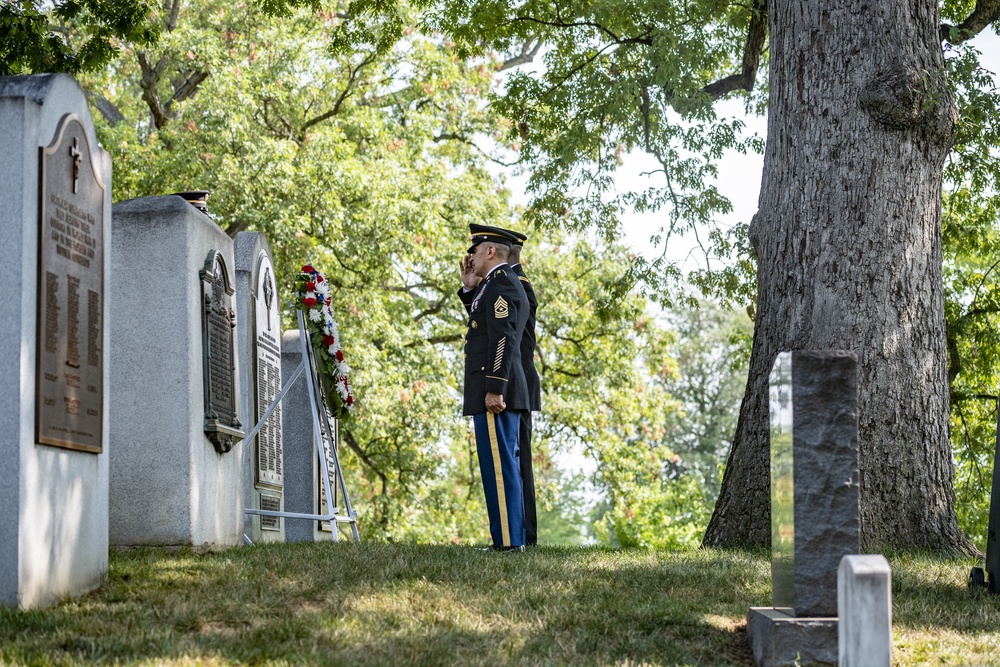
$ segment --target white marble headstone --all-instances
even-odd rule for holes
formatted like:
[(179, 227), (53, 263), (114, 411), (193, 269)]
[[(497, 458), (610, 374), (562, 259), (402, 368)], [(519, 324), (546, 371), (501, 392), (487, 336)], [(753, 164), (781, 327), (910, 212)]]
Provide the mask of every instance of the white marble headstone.
[[(265, 235), (258, 232), (240, 232), (235, 237), (236, 297), (238, 318), (241, 323), (238, 352), (244, 372), (241, 376), (243, 407), (242, 414), (247, 415), (245, 429), (248, 433), (260, 419), (282, 387), (281, 362), (281, 318), (278, 277), (273, 264), (270, 245)], [(280, 402), (245, 449), (244, 501), (249, 508), (277, 511), (284, 511), (284, 477), (282, 423), (283, 406)], [(285, 519), (248, 514), (244, 521), (244, 532), (254, 543), (284, 541)]]

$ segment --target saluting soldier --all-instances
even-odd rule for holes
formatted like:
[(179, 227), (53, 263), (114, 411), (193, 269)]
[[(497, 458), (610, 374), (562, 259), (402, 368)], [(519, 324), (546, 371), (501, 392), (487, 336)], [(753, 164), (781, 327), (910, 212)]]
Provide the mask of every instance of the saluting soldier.
[(507, 262), (515, 236), (501, 228), (471, 224), (471, 245), (461, 263), (462, 287), (459, 294), (469, 313), (469, 324), (465, 348), (465, 378), (463, 414), (473, 418), (478, 457), (489, 519), (493, 548), (505, 551), (523, 551), (526, 539), (524, 519), (523, 492), (519, 458), (519, 437), (521, 413), (530, 410), (530, 399), (520, 355), (521, 339), (529, 314), (528, 304), (523, 287)]
[(511, 231), (516, 239), (512, 246), (508, 261), (525, 292), (529, 308), (529, 313), (520, 344), (521, 360), (528, 388), (530, 408), (522, 413), (519, 433), (520, 465), (522, 480), (526, 538), (526, 546), (533, 546), (537, 545), (537, 518), (531, 442), (533, 427), (532, 412), (541, 410), (540, 377), (534, 364), (534, 356), (536, 344), (536, 322), (537, 300), (534, 290), (520, 263), (520, 254), (527, 236), (517, 231)]

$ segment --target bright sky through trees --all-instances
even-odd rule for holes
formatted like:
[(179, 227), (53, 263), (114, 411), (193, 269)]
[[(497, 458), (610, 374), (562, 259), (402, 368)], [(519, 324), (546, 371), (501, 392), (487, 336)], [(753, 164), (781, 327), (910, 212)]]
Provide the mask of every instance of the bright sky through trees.
[[(748, 223), (756, 211), (762, 173), (763, 155), (751, 153), (744, 155), (730, 150), (719, 164), (718, 189), (733, 203), (733, 212), (720, 218), (719, 222), (728, 227), (740, 223)], [(665, 217), (662, 211), (655, 214), (623, 214), (625, 236), (630, 246), (648, 257), (657, 256), (660, 251), (651, 247), (650, 237), (658, 233)], [(634, 152), (627, 157), (616, 180), (621, 190), (641, 189), (649, 179), (644, 173), (656, 169), (655, 160), (644, 153)], [(969, 43), (982, 53), (981, 62), (983, 67), (994, 73), (994, 79), (1000, 86), (1000, 36), (987, 29)], [(742, 100), (731, 100), (715, 103), (719, 118), (740, 117), (745, 121), (747, 134), (757, 133), (762, 137), (766, 136), (766, 116), (744, 116)], [(704, 260), (697, 255), (695, 238), (674, 238), (666, 256), (678, 260), (685, 260), (685, 270), (704, 265)]]

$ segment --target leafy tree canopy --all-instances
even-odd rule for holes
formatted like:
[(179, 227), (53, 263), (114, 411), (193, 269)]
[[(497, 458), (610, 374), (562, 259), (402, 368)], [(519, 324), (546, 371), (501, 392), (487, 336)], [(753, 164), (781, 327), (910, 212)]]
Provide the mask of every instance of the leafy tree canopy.
[(154, 41), (157, 33), (147, 22), (151, 5), (145, 0), (64, 0), (51, 3), (40, 0), (18, 0), (0, 4), (0, 76), (46, 72), (78, 73), (96, 70), (111, 61), (118, 52), (118, 44), (123, 41), (144, 44)]
[[(416, 364), (426, 356), (392, 356), (428, 345), (442, 353), (442, 369), (454, 363), (460, 328), (448, 300), (451, 278), (448, 263), (426, 265), (469, 220), (510, 224), (504, 191), (489, 177), (484, 144), (496, 159), (531, 166), (531, 203), (516, 224), (555, 239), (562, 230), (595, 230), (614, 249), (624, 210), (666, 212), (661, 244), (693, 227), (710, 227), (711, 251), (728, 260), (724, 268), (687, 277), (704, 291), (750, 303), (754, 266), (743, 226), (727, 232), (712, 224), (730, 205), (714, 188), (715, 163), (726, 150), (761, 150), (762, 138), (744, 136), (741, 120), (718, 118), (711, 102), (725, 96), (742, 95), (748, 111), (762, 111), (767, 93), (760, 75), (767, 58), (765, 3), (556, 3), (449, 0), (363, 0), (327, 7), (317, 0), (226, 5), (170, 0), (155, 8), (136, 0), (83, 0), (46, 4), (25, 0), (0, 6), (0, 75), (45, 71), (93, 72), (86, 80), (90, 97), (103, 116), (102, 140), (115, 156), (115, 198), (208, 186), (219, 222), (231, 232), (256, 228), (269, 233), (281, 264), (308, 257), (331, 262), (345, 296), (363, 285), (380, 285), (381, 299), (342, 299), (341, 304), (363, 311), (369, 328), (360, 338), (399, 363)], [(995, 390), (993, 265), (997, 183), (996, 89), (966, 42), (998, 18), (996, 2), (943, 2), (941, 38), (948, 42), (950, 75), (961, 115), (957, 144), (946, 168), (945, 245), (954, 429), (961, 479), (977, 479), (981, 500)], [(663, 257), (651, 261), (619, 254), (592, 295), (593, 327), (623, 314), (637, 284), (662, 303), (674, 303), (683, 275)], [(376, 466), (373, 453), (354, 441), (375, 497), (437, 468), (447, 456), (468, 457), (458, 430), (446, 435), (432, 429), (421, 437), (444, 441), (444, 459), (416, 458), (413, 465)], [(661, 166), (652, 185), (640, 193), (618, 194), (612, 177), (623, 156), (634, 149), (649, 152)], [(533, 66), (509, 72), (499, 87), (493, 72), (532, 62)], [(381, 432), (365, 439), (391, 449), (393, 439)], [(454, 392), (451, 370), (435, 376)]]
[[(619, 299), (615, 319), (598, 315), (632, 258), (620, 244), (512, 221), (507, 189), (491, 173), (489, 156), (476, 144), (508, 145), (507, 121), (485, 105), (487, 93), (495, 83), (495, 62), (485, 59), (466, 61), (442, 38), (410, 29), (388, 50), (361, 45), (347, 53), (330, 50), (326, 36), (340, 18), (322, 7), (291, 10), (280, 22), (265, 17), (251, 5), (199, 0), (185, 4), (173, 23), (165, 20), (157, 46), (130, 46), (107, 67), (82, 78), (98, 110), (99, 138), (114, 158), (114, 200), (194, 189), (210, 189), (209, 207), (218, 223), (232, 235), (243, 230), (265, 231), (275, 251), (278, 271), (293, 272), (308, 259), (324, 272), (334, 288), (333, 301), (357, 400), (357, 419), (342, 425), (341, 434), (363, 528), (368, 536), (426, 541), (474, 541), (488, 534), (471, 432), (459, 413), (465, 314), (458, 297), (458, 262), (467, 247), (468, 222), (519, 226), (530, 236), (523, 260), (539, 296), (537, 364), (543, 377), (545, 409), (535, 428), (541, 508), (579, 514), (579, 508), (554, 495), (561, 479), (551, 460), (553, 451), (581, 447), (599, 462), (599, 487), (612, 499), (610, 532), (627, 523), (629, 510), (652, 492), (666, 498), (675, 492), (662, 470), (674, 454), (660, 441), (666, 418), (679, 408), (665, 385), (651, 381), (673, 372), (668, 333), (648, 316), (646, 299), (634, 293)], [(672, 518), (674, 544), (693, 544), (698, 533), (683, 514)], [(664, 505), (653, 518), (665, 522), (672, 511)], [(648, 544), (642, 535), (623, 539)], [(701, 493), (697, 483), (684, 493)]]

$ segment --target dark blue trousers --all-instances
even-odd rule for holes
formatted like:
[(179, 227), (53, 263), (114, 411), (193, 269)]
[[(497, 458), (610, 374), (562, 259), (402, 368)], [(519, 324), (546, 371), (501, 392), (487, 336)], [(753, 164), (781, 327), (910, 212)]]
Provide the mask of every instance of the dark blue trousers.
[(478, 458), (484, 489), (491, 535), (495, 547), (523, 546), (526, 540), (524, 518), (523, 494), (518, 445), (521, 415), (519, 411), (505, 410), (497, 415), (487, 412), (473, 415)]
[(524, 512), (526, 535), (526, 545), (534, 547), (537, 543), (537, 517), (534, 479), (533, 475), (531, 442), (532, 432), (532, 413), (524, 410), (521, 414), (519, 437), (519, 448), (520, 470), (522, 479)]

